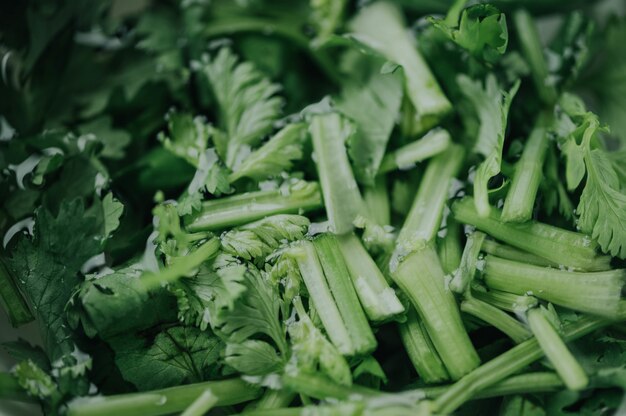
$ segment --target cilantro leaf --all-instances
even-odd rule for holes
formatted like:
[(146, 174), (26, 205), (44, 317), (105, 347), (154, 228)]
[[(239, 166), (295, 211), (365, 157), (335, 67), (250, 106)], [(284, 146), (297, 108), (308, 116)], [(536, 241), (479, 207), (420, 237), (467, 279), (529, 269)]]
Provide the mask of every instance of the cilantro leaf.
[(430, 22), (451, 40), (467, 51), (474, 57), (489, 63), (493, 63), (506, 52), (508, 41), (508, 33), (505, 15), (491, 4), (478, 4), (469, 7), (462, 12), (460, 22), (455, 22), (454, 26), (448, 25), (447, 19), (429, 18)]

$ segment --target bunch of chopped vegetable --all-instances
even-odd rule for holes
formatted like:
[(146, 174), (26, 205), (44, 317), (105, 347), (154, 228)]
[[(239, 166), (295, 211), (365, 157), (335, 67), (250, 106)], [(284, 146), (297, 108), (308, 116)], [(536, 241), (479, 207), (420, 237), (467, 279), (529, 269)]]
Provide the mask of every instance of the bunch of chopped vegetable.
[(0, 9), (0, 295), (4, 312), (15, 328), (35, 320), (41, 339), (35, 346), (19, 338), (2, 346), (16, 364), (0, 375), (0, 399), (37, 402), (47, 415), (93, 416), (241, 414), (246, 415), (622, 415), (626, 388), (626, 163), (626, 24), (622, 2), (522, 1), (349, 1), (345, 0), (43, 1), (6, 2)]

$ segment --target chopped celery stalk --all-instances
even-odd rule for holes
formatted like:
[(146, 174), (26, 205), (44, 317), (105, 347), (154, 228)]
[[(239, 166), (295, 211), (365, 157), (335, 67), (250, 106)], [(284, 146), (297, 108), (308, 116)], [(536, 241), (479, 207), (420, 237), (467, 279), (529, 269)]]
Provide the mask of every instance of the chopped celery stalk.
[(406, 89), (408, 97), (415, 108), (421, 125), (425, 127), (434, 125), (452, 111), (452, 105), (442, 91), (437, 81), (423, 58), (417, 49), (414, 40), (410, 35), (399, 8), (391, 2), (384, 2), (380, 1), (363, 7), (349, 24), (349, 28), (354, 31), (358, 39), (387, 59), (403, 67), (406, 81)]
[(487, 303), (475, 298), (469, 297), (461, 303), (460, 308), (462, 311), (476, 317), (493, 326), (505, 334), (516, 343), (523, 342), (531, 336), (530, 332), (525, 328), (523, 324), (505, 312)]
[(376, 340), (370, 327), (353, 285), (348, 268), (344, 260), (340, 246), (335, 236), (327, 233), (321, 235), (314, 240), (313, 244), (331, 292), (350, 337), (353, 348), (352, 355), (358, 355), (370, 353), (376, 348)]
[(394, 291), (389, 285), (378, 267), (367, 251), (359, 240), (354, 234), (350, 233), (342, 236), (337, 237), (342, 254), (350, 273), (354, 287), (361, 303), (369, 319), (373, 321), (381, 321), (388, 320), (397, 315), (404, 312), (404, 308), (397, 297)]
[(471, 293), (472, 296), (495, 307), (509, 312), (522, 313), (526, 311), (529, 308), (537, 305), (537, 301), (535, 297), (525, 295), (521, 296), (506, 292), (492, 289), (488, 291), (482, 290), (473, 290)]
[[(535, 337), (523, 342), (479, 367), (452, 385), (440, 396), (435, 401), (436, 414), (451, 414), (463, 404), (487, 388), (516, 373), (543, 356), (543, 351)], [(568, 343), (609, 324), (611, 322), (597, 318), (584, 316), (575, 322), (565, 326), (563, 339)]]
[(530, 294), (539, 298), (570, 309), (610, 317), (618, 316), (622, 288), (626, 280), (626, 269), (618, 269), (601, 272), (575, 272), (531, 265), (498, 258), (493, 256), (487, 256), (486, 260), (484, 281), (491, 288), (521, 295)]
[(481, 250), (488, 254), (494, 255), (494, 256), (510, 260), (532, 264), (539, 266), (558, 266), (558, 265), (544, 258), (515, 248), (504, 244), (499, 243), (493, 240), (485, 239), (481, 248)]
[(33, 316), (26, 301), (19, 290), (10, 274), (0, 258), (0, 297), (2, 305), (13, 327), (17, 327), (34, 320)]
[(410, 250), (411, 244), (417, 240), (432, 241), (440, 227), (445, 204), (448, 199), (449, 188), (463, 161), (464, 151), (460, 146), (453, 145), (445, 152), (430, 160), (409, 213), (401, 230), (398, 238), (397, 245), (400, 252)]
[(291, 248), (289, 253), (296, 261), (310, 297), (329, 338), (331, 341), (343, 355), (351, 355), (354, 350), (354, 346), (347, 328), (345, 324), (329, 287), (313, 243), (307, 241), (303, 241), (297, 246)]
[(513, 13), (513, 21), (518, 34), (521, 48), (524, 56), (530, 67), (533, 80), (539, 96), (545, 103), (550, 105), (554, 103), (558, 97), (554, 85), (549, 84), (549, 73), (548, 64), (544, 56), (544, 48), (540, 39), (538, 30), (529, 12), (523, 9), (519, 9)]
[(384, 175), (376, 176), (375, 182), (373, 186), (366, 186), (364, 189), (363, 198), (368, 216), (369, 219), (382, 226), (390, 224), (390, 212), (389, 197), (386, 184), (386, 179)]
[(322, 206), (322, 199), (318, 184), (314, 182), (296, 181), (278, 189), (252, 192), (202, 202), (202, 209), (197, 213), (185, 218), (186, 227), (189, 232), (195, 232), (211, 230), (216, 230), (248, 223), (271, 215), (282, 214), (301, 213), (317, 209)]
[(398, 149), (386, 155), (383, 159), (379, 170), (379, 174), (389, 172), (396, 169), (404, 170), (412, 167), (416, 164), (443, 152), (451, 145), (451, 139), (449, 133), (443, 129), (438, 128), (430, 131), (421, 138)]
[(506, 222), (524, 222), (531, 219), (537, 192), (543, 176), (543, 166), (549, 142), (546, 125), (547, 123), (546, 116), (540, 116), (528, 139), (525, 144), (522, 155), (515, 167), (515, 171), (503, 207), (501, 219)]
[(476, 352), (463, 325), (458, 307), (451, 291), (446, 288), (444, 273), (435, 249), (429, 244), (425, 244), (405, 257), (391, 274), (393, 279), (398, 285), (409, 297), (425, 327), (450, 376), (454, 379), (458, 379), (478, 366), (480, 361)]
[(181, 412), (191, 404), (204, 392), (209, 388), (217, 399), (215, 406), (225, 406), (237, 404), (252, 400), (258, 397), (261, 392), (260, 387), (249, 384), (240, 379), (229, 379), (217, 381), (211, 381), (167, 388), (148, 392), (132, 393), (109, 396), (99, 396), (88, 398), (78, 398), (69, 403), (67, 412), (67, 416), (133, 416), (137, 415), (148, 416), (157, 416)]
[(416, 312), (413, 308), (409, 308), (406, 321), (398, 325), (400, 336), (405, 349), (420, 378), (426, 383), (438, 383), (449, 379), (449, 376), (424, 326)]
[(437, 249), (438, 247), (438, 254), (441, 260), (442, 266), (446, 274), (450, 274), (458, 268), (461, 261), (462, 254), (461, 241), (461, 226), (451, 216), (448, 217), (445, 231), (445, 235), (442, 239), (438, 240)]
[(588, 236), (584, 234), (566, 230), (546, 224), (533, 221), (522, 223), (506, 223), (501, 220), (499, 210), (491, 209), (488, 217), (482, 217), (477, 213), (472, 199), (468, 197), (453, 204), (452, 210), (457, 221), (471, 225), (497, 239), (517, 248), (547, 259), (557, 264), (584, 270), (596, 271), (610, 269), (610, 256), (598, 256), (596, 252), (597, 243)]
[(527, 313), (528, 323), (536, 339), (546, 356), (550, 361), (565, 384), (571, 390), (582, 390), (588, 385), (589, 379), (581, 366), (574, 357), (565, 344), (557, 332), (553, 325), (547, 318), (541, 308), (532, 308)]
[(365, 206), (348, 159), (347, 150), (345, 145), (346, 139), (352, 134), (353, 129), (348, 120), (337, 113), (315, 114), (311, 118), (310, 130), (316, 159), (317, 169), (320, 180), (327, 216), (333, 232), (337, 234), (343, 234), (349, 232), (353, 229), (353, 223), (357, 216), (365, 213)]
[(485, 234), (479, 231), (474, 231), (467, 239), (466, 243), (458, 269), (455, 272), (453, 278), (450, 283), (450, 289), (457, 293), (463, 294), (468, 288), (475, 274), (478, 263), (478, 258), (482, 244), (486, 236)]
[(217, 396), (215, 396), (209, 388), (199, 395), (197, 399), (189, 406), (185, 409), (181, 416), (202, 416), (210, 410), (217, 404), (218, 400)]
[(277, 390), (267, 389), (261, 398), (247, 406), (246, 407), (245, 412), (247, 413), (253, 410), (269, 410), (276, 409), (288, 406), (293, 402), (295, 395), (292, 391), (286, 390)]

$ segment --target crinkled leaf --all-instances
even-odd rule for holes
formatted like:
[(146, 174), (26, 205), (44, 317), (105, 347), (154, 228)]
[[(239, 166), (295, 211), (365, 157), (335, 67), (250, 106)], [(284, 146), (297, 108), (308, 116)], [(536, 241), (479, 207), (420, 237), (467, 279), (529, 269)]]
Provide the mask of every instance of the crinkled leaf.
[(204, 381), (216, 373), (218, 360), (223, 349), (223, 344), (220, 339), (205, 331), (200, 330), (194, 327), (177, 326), (167, 328), (145, 339), (138, 335), (132, 335), (124, 334), (109, 341), (115, 352), (115, 361), (125, 380), (131, 382), (141, 391), (180, 385), (188, 383)]

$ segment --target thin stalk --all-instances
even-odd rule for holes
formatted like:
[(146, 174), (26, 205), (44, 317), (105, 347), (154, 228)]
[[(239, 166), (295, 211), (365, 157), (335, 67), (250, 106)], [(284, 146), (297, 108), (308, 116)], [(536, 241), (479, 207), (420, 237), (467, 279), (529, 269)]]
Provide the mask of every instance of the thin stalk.
[(13, 327), (18, 327), (34, 320), (34, 317), (26, 301), (19, 290), (12, 277), (6, 268), (1, 258), (0, 259), (0, 297), (2, 305), (10, 322)]
[(447, 149), (451, 143), (451, 139), (449, 133), (443, 129), (438, 128), (430, 131), (419, 139), (395, 150), (384, 157), (379, 168), (379, 174), (386, 173), (397, 169), (404, 170), (411, 168), (416, 164), (441, 153)]
[(475, 209), (472, 198), (467, 197), (462, 200), (456, 202), (452, 205), (452, 210), (457, 221), (471, 225), (497, 239), (517, 248), (547, 259), (557, 264), (589, 271), (608, 270), (610, 266), (610, 256), (598, 256), (596, 251), (598, 244), (587, 235), (566, 230), (546, 224), (533, 221), (529, 221), (525, 223), (506, 223), (502, 221), (498, 210), (492, 208), (488, 217), (481, 217)]
[(142, 393), (132, 393), (109, 396), (101, 396), (75, 399), (68, 404), (67, 416), (133, 416), (137, 415), (148, 416), (157, 416), (181, 412), (191, 404), (203, 393), (208, 389), (217, 397), (216, 407), (232, 405), (246, 402), (258, 398), (262, 390), (257, 386), (249, 384), (240, 379), (228, 379), (230, 380), (212, 381), (174, 387)]
[(398, 325), (400, 336), (405, 349), (412, 363), (421, 379), (426, 383), (437, 383), (448, 380), (450, 378), (441, 359), (438, 354), (423, 324), (420, 320), (414, 308), (409, 308), (406, 321)]
[(310, 120), (310, 130), (315, 154), (318, 174), (324, 198), (324, 203), (329, 222), (334, 233), (343, 234), (352, 231), (354, 221), (358, 215), (363, 215), (365, 211), (365, 206), (349, 162), (345, 141), (352, 132), (347, 120), (337, 113), (315, 114)]
[(302, 241), (299, 245), (290, 249), (290, 254), (297, 262), (301, 275), (313, 304), (330, 340), (343, 355), (350, 355), (354, 350), (354, 346), (345, 323), (335, 302), (325, 277), (324, 272), (320, 263), (313, 243), (306, 241)]
[(469, 314), (478, 318), (496, 328), (505, 334), (516, 343), (522, 342), (531, 337), (531, 334), (523, 324), (505, 312), (487, 303), (475, 298), (469, 297), (461, 303), (460, 307), (461, 311)]
[(541, 299), (578, 311), (610, 317), (614, 317), (618, 314), (622, 288), (626, 280), (626, 269), (618, 269), (601, 272), (574, 272), (544, 267), (535, 266), (498, 258), (493, 256), (487, 256), (486, 260), (484, 281), (491, 288), (521, 295), (531, 294)]
[[(562, 389), (564, 385), (558, 374), (551, 372), (531, 372), (512, 376), (496, 383), (486, 388), (474, 396), (469, 400), (477, 400), (485, 398), (498, 397), (509, 395), (524, 394), (541, 393), (555, 391)], [(445, 393), (451, 386), (436, 386), (416, 389), (415, 391), (424, 393), (428, 399), (433, 399), (438, 397)]]
[(403, 251), (410, 247), (412, 243), (418, 240), (432, 241), (440, 227), (445, 203), (448, 199), (449, 188), (463, 161), (464, 153), (463, 149), (457, 145), (452, 145), (446, 152), (442, 153), (430, 161), (424, 175), (410, 211), (400, 232), (397, 243), (399, 251)]
[(406, 81), (406, 88), (408, 97), (416, 109), (420, 124), (424, 126), (432, 126), (452, 111), (452, 105), (443, 92), (427, 64), (416, 47), (414, 39), (410, 36), (400, 9), (391, 2), (376, 2), (360, 9), (360, 10), (350, 23), (350, 29), (358, 34), (363, 41), (387, 59), (398, 64), (403, 67)]
[(486, 236), (485, 234), (479, 231), (476, 231), (468, 236), (466, 243), (458, 269), (455, 272), (453, 278), (450, 283), (450, 289), (457, 293), (462, 294), (466, 291), (474, 277), (479, 260), (479, 256), (482, 244)]
[(281, 380), (284, 386), (291, 391), (300, 393), (310, 397), (322, 400), (330, 398), (341, 400), (346, 400), (354, 396), (368, 397), (377, 396), (383, 394), (379, 391), (357, 385), (347, 386), (336, 383), (324, 376), (317, 373), (305, 373), (299, 372), (294, 374), (285, 374), (281, 376)]
[(404, 308), (396, 295), (394, 290), (390, 287), (382, 273), (360, 241), (354, 234), (350, 233), (342, 236), (337, 237), (340, 249), (350, 273), (353, 284), (362, 306), (370, 320), (375, 321), (386, 321), (403, 312)]
[(377, 224), (383, 226), (391, 223), (390, 212), (389, 197), (386, 184), (386, 179), (384, 175), (380, 175), (375, 178), (375, 182), (373, 186), (367, 186), (364, 188), (363, 197), (368, 217)]
[(189, 232), (195, 232), (217, 230), (244, 224), (272, 215), (302, 213), (317, 209), (322, 206), (322, 199), (318, 184), (314, 182), (298, 181), (280, 189), (272, 190), (251, 192), (212, 200), (203, 202), (200, 212), (185, 218), (186, 227)]
[(510, 293), (497, 290), (491, 290), (487, 291), (481, 290), (473, 290), (471, 293), (472, 296), (497, 308), (505, 311), (517, 313), (523, 312), (532, 307), (537, 306), (537, 299), (531, 296), (527, 296), (525, 295), (521, 296)]
[(214, 237), (185, 256), (174, 261), (166, 267), (161, 269), (157, 272), (149, 272), (142, 275), (141, 282), (145, 290), (154, 290), (166, 283), (170, 283), (188, 274), (192, 271), (199, 267), (202, 263), (216, 255), (221, 247), (221, 243), (219, 239)]
[(487, 239), (483, 241), (481, 250), (488, 254), (494, 255), (494, 256), (510, 260), (541, 266), (557, 266), (559, 265), (546, 259), (538, 256), (492, 240)]
[[(463, 404), (482, 391), (521, 370), (543, 356), (543, 351), (535, 337), (521, 343), (504, 353), (479, 367), (455, 383), (434, 401), (437, 412), (443, 414), (451, 414)], [(564, 341), (570, 342), (607, 325), (611, 322), (592, 317), (584, 316), (574, 323), (567, 325), (564, 329)]]
[(462, 255), (461, 238), (461, 225), (450, 216), (447, 218), (446, 233), (444, 237), (440, 240), (439, 240), (437, 245), (439, 258), (441, 259), (442, 266), (446, 274), (451, 274), (459, 267)]
[(515, 167), (515, 172), (511, 181), (503, 207), (501, 219), (506, 222), (524, 222), (531, 219), (538, 189), (543, 177), (543, 166), (549, 143), (546, 126), (547, 124), (546, 116), (539, 116), (535, 126), (532, 131), (529, 138), (525, 144), (522, 155)]
[(548, 65), (543, 53), (544, 49), (540, 39), (538, 30), (532, 17), (528, 11), (521, 9), (513, 12), (513, 20), (523, 54), (531, 69), (531, 73), (539, 96), (546, 104), (550, 105), (554, 103), (559, 96), (554, 85), (549, 83), (549, 72)]
[(353, 345), (353, 354), (366, 354), (373, 351), (376, 347), (377, 343), (355, 291), (350, 273), (343, 257), (341, 249), (336, 237), (331, 234), (323, 234), (314, 240), (313, 244), (336, 305), (346, 326)]
[(217, 404), (218, 400), (217, 396), (215, 396), (209, 388), (199, 395), (197, 399), (189, 406), (184, 410), (181, 416), (202, 416), (211, 409)]
[(427, 244), (408, 255), (392, 272), (392, 278), (407, 295), (416, 309), (434, 345), (448, 372), (453, 379), (458, 379), (478, 366), (480, 361), (477, 353), (473, 346), (465, 329), (455, 300), (451, 291), (446, 287), (444, 273), (435, 249), (431, 245)]
[(571, 390), (582, 390), (588, 385), (589, 380), (585, 372), (569, 350), (553, 326), (548, 320), (541, 308), (532, 308), (527, 313), (528, 322), (532, 332), (547, 358), (548, 358), (567, 387)]

